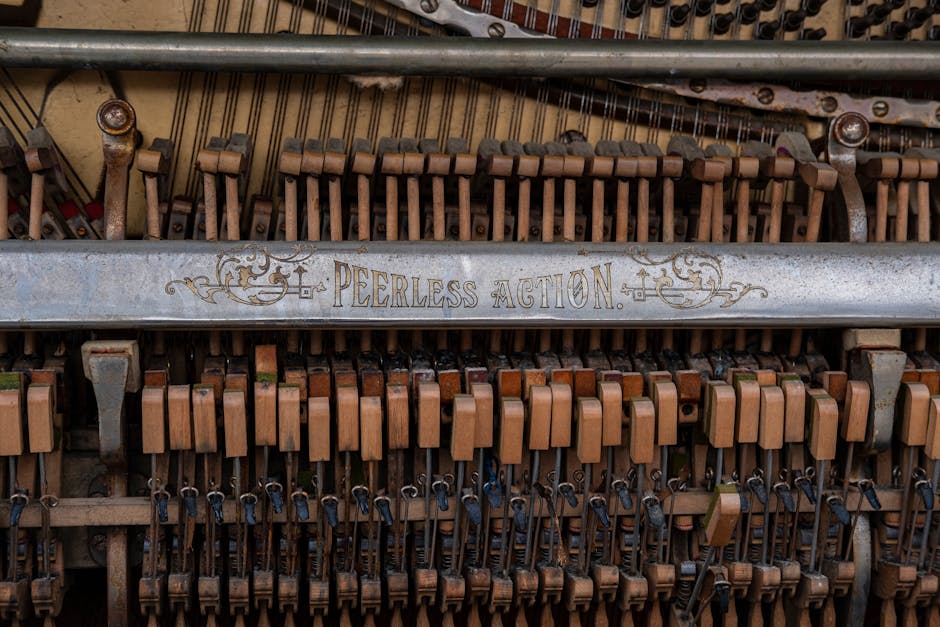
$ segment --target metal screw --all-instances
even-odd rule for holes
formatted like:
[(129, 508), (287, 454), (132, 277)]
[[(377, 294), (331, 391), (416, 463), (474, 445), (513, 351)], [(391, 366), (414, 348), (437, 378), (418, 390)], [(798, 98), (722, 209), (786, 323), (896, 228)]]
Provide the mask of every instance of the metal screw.
[(494, 22), (488, 27), (487, 32), (491, 38), (501, 38), (505, 36), (505, 28), (502, 23)]
[(695, 93), (702, 93), (706, 88), (707, 84), (705, 80), (701, 79), (692, 79), (689, 83), (690, 89)]
[(127, 114), (123, 107), (115, 103), (102, 112), (102, 122), (110, 129), (117, 130), (123, 127), (127, 122)]
[(476, 230), (475, 228), (477, 235), (481, 236), (485, 234), (485, 226), (481, 225), (477, 225)]
[(842, 144), (848, 147), (856, 147), (862, 144), (867, 138), (869, 134), (869, 125), (865, 117), (858, 113), (854, 112), (849, 112), (840, 116), (836, 121), (834, 127), (835, 138)]
[(175, 233), (179, 233), (183, 231), (183, 225), (179, 223), (175, 223), (174, 225), (173, 223), (173, 230)]
[(823, 111), (827, 113), (831, 113), (835, 111), (838, 107), (838, 103), (836, 99), (831, 96), (826, 96), (821, 102), (821, 107)]
[(420, 8), (426, 13), (433, 13), (439, 8), (439, 4), (438, 0), (421, 0), (420, 4)]
[(761, 87), (757, 93), (757, 97), (760, 103), (766, 105), (770, 105), (774, 101), (775, 95), (773, 90), (767, 87)]
[(872, 103), (872, 112), (875, 116), (880, 118), (886, 116), (889, 111), (889, 105), (884, 101), (878, 101)]

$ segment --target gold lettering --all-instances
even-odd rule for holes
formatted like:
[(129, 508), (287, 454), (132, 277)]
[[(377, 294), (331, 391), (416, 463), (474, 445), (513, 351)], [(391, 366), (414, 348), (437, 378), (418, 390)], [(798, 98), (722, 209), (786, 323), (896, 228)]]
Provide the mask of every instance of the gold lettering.
[(334, 307), (342, 307), (342, 291), (350, 286), (351, 276), (349, 266), (345, 263), (334, 260), (334, 270), (335, 274), (334, 279), (335, 290), (334, 303)]
[(610, 285), (611, 283), (611, 261), (604, 264), (604, 269), (603, 273), (599, 264), (592, 267), (594, 278), (594, 296), (595, 302), (594, 309), (601, 309), (601, 295), (604, 299), (604, 308), (609, 309), (613, 308), (612, 298)]
[(534, 300), (532, 296), (532, 278), (523, 278), (518, 281), (517, 288), (517, 301), (521, 307), (528, 309), (532, 307), (534, 303)]
[(365, 300), (360, 301), (360, 288), (368, 288), (368, 268), (353, 265), (353, 272), (354, 276), (353, 285), (353, 298), (352, 307), (370, 307), (370, 299), (367, 290), (362, 290), (366, 293)]
[(372, 272), (372, 307), (386, 307), (388, 304), (388, 296), (380, 297), (380, 293), (387, 288), (388, 276), (386, 272), (380, 271), (373, 269)]
[(567, 293), (569, 302), (576, 308), (580, 309), (584, 307), (588, 301), (587, 286), (587, 280), (583, 270), (575, 270), (569, 277), (567, 284)]
[(443, 288), (443, 281), (439, 279), (428, 279), (428, 283), (430, 294), (430, 307), (443, 308), (443, 298), (439, 298), (441, 294), (440, 294)]
[(414, 307), (427, 307), (428, 299), (426, 295), (421, 299), (419, 291), (419, 277), (411, 277), (412, 281), (412, 285), (413, 299), (411, 306)]
[(476, 283), (473, 281), (466, 281), (464, 284), (465, 297), (463, 301), (464, 307), (471, 308), (475, 308), (478, 304), (478, 298), (476, 294)]
[(543, 276), (535, 277), (534, 282), (536, 287), (540, 290), (541, 298), (539, 308), (548, 308), (548, 288), (551, 283), (551, 276)]
[(460, 282), (455, 280), (449, 280), (446, 285), (448, 294), (447, 301), (447, 306), (450, 308), (454, 308), (459, 307), (461, 303)]
[(512, 300), (511, 291), (507, 280), (502, 279), (495, 282), (496, 290), (493, 292), (494, 302), (493, 308), (499, 308), (501, 302), (505, 302), (507, 308), (516, 308)]
[(407, 307), (409, 306), (407, 298), (407, 279), (404, 275), (396, 274), (391, 274), (392, 286), (391, 307)]

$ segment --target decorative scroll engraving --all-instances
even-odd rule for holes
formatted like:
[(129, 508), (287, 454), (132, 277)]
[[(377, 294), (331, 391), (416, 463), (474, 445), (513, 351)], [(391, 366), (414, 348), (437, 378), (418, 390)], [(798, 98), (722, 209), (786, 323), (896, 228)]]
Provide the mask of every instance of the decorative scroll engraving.
[(633, 260), (643, 267), (635, 274), (639, 279), (639, 285), (623, 284), (621, 292), (639, 302), (644, 302), (651, 297), (656, 297), (671, 307), (678, 309), (697, 309), (708, 305), (715, 299), (721, 299), (720, 308), (731, 307), (749, 293), (759, 294), (761, 298), (767, 298), (768, 292), (764, 287), (732, 280), (725, 286), (719, 258), (692, 248), (683, 249), (666, 258), (656, 260), (650, 257), (647, 250), (630, 247), (628, 252)]
[[(694, 248), (685, 248), (658, 259), (645, 248), (631, 247), (614, 251), (598, 251), (603, 262), (591, 264), (577, 260), (545, 271), (539, 262), (517, 266), (514, 272), (505, 274), (505, 265), (462, 262), (460, 274), (446, 274), (447, 261), (439, 267), (405, 257), (385, 257), (381, 264), (359, 256), (369, 253), (364, 246), (337, 254), (319, 254), (315, 247), (300, 243), (270, 252), (272, 247), (249, 244), (217, 254), (214, 272), (170, 280), (164, 287), (166, 293), (174, 296), (181, 285), (205, 303), (218, 304), (225, 299), (249, 306), (271, 306), (286, 300), (313, 301), (311, 307), (350, 310), (362, 308), (464, 310), (482, 308), (489, 310), (622, 310), (628, 306), (657, 305), (685, 311), (707, 307), (729, 308), (750, 293), (767, 299), (768, 291), (764, 287), (736, 280), (725, 281), (721, 258)], [(317, 294), (332, 291), (332, 298), (315, 299)]]
[(278, 256), (270, 254), (267, 249), (247, 245), (241, 248), (225, 251), (218, 253), (214, 279), (204, 275), (173, 280), (164, 285), (166, 293), (172, 295), (176, 293), (176, 284), (184, 286), (200, 299), (211, 304), (217, 304), (217, 295), (221, 294), (234, 302), (255, 306), (272, 305), (290, 294), (302, 299), (311, 299), (315, 293), (326, 291), (323, 281), (313, 284), (304, 281), (308, 269), (303, 265), (317, 250), (313, 247), (298, 245), (288, 256)]

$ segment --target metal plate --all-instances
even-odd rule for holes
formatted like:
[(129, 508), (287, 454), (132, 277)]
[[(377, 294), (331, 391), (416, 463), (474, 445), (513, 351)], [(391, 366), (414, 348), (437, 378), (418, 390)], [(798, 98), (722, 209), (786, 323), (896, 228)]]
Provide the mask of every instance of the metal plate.
[(0, 328), (284, 327), (288, 326), (371, 327), (701, 326), (712, 327), (767, 326), (895, 326), (935, 324), (940, 314), (940, 292), (933, 284), (940, 261), (940, 244), (647, 244), (521, 244), (437, 242), (292, 243), (89, 241), (43, 242), (8, 241), (0, 244), (0, 285), (5, 296), (0, 303)]

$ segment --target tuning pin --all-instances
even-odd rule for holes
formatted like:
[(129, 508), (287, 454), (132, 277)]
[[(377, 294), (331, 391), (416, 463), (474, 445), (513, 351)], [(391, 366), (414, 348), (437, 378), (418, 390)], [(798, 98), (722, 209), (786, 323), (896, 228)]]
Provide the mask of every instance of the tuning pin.
[(301, 490), (297, 490), (292, 495), (292, 499), (298, 519), (302, 521), (307, 521), (309, 518), (309, 512), (308, 497), (307, 493)]
[(725, 34), (729, 31), (735, 20), (735, 15), (730, 12), (725, 13), (716, 13), (712, 18), (711, 29), (714, 34), (719, 35)]
[(669, 22), (671, 27), (678, 27), (683, 25), (688, 18), (691, 12), (689, 5), (677, 5), (672, 7), (669, 12)]
[(789, 487), (786, 483), (781, 481), (773, 485), (773, 490), (777, 497), (782, 500), (785, 509), (788, 513), (792, 513), (796, 511), (795, 503)]
[(887, 33), (890, 34), (891, 38), (898, 39), (905, 39), (910, 34), (912, 27), (905, 22), (891, 22), (887, 29)]
[(619, 479), (612, 482), (612, 487), (616, 494), (617, 494), (621, 504), (622, 509), (629, 511), (633, 509), (633, 502), (626, 481)]
[(643, 498), (642, 503), (646, 512), (646, 518), (648, 523), (657, 530), (662, 529), (665, 525), (665, 516), (658, 498), (649, 491)]
[(868, 501), (872, 508), (877, 511), (882, 507), (874, 488), (874, 484), (871, 480), (863, 479), (858, 482), (858, 488)]
[(794, 32), (800, 30), (802, 27), (806, 17), (805, 11), (801, 10), (791, 10), (785, 12), (782, 19), (782, 25), (785, 32)]
[(168, 504), (169, 494), (164, 490), (160, 490), (154, 494), (154, 500), (156, 505), (158, 518), (161, 523), (164, 523), (168, 521)]
[(839, 522), (844, 526), (849, 526), (851, 523), (851, 517), (841, 497), (833, 495), (825, 499), (830, 510), (836, 517)]
[(475, 494), (465, 494), (461, 499), (462, 502), (467, 513), (468, 518), (473, 525), (478, 526), (482, 523), (482, 513), (478, 498)]
[(886, 4), (874, 5), (869, 5), (866, 12), (866, 17), (868, 17), (871, 25), (878, 25), (884, 22), (890, 15), (893, 10), (889, 4), (885, 3)]
[(770, 40), (774, 38), (778, 30), (780, 30), (781, 24), (779, 20), (773, 20), (762, 22), (758, 25), (757, 34), (757, 38), (763, 40)]
[(621, 7), (623, 15), (628, 18), (634, 18), (638, 17), (643, 13), (645, 5), (645, 0), (623, 0)]
[(197, 515), (197, 510), (196, 499), (198, 495), (198, 490), (191, 486), (184, 486), (180, 491), (185, 508), (187, 511), (188, 516), (195, 518)]
[(693, 3), (694, 5), (694, 9), (696, 17), (704, 17), (710, 14), (715, 3), (715, 0), (697, 0)]
[(11, 506), (10, 513), (10, 527), (16, 527), (22, 512), (30, 501), (25, 491), (18, 491), (10, 497)]
[(872, 18), (869, 16), (857, 16), (849, 19), (848, 28), (849, 36), (853, 38), (859, 38), (864, 36), (867, 31), (871, 26), (873, 22)]
[(598, 518), (601, 525), (605, 530), (610, 528), (610, 522), (607, 510), (607, 501), (602, 496), (596, 495), (589, 500), (589, 503), (594, 513)]
[(763, 479), (757, 475), (752, 475), (746, 482), (748, 488), (756, 497), (762, 506), (766, 506), (768, 497)]
[(909, 8), (905, 14), (905, 21), (914, 28), (918, 28), (924, 24), (934, 14), (934, 10), (927, 7), (921, 8)]
[(222, 505), (225, 499), (224, 494), (217, 490), (213, 490), (207, 494), (206, 498), (213, 512), (217, 523), (222, 525), (223, 521), (223, 516)]
[(739, 12), (739, 16), (742, 24), (751, 24), (755, 22), (759, 16), (760, 11), (758, 7), (754, 2), (744, 4), (740, 5)]
[(241, 495), (240, 500), (243, 506), (245, 516), (246, 524), (252, 526), (256, 524), (255, 510), (255, 506), (257, 502), (257, 496), (251, 493), (248, 493)]
[(283, 506), (282, 486), (279, 483), (271, 481), (264, 486), (264, 490), (268, 495), (275, 513), (281, 513)]
[(804, 29), (800, 34), (800, 39), (803, 40), (816, 41), (821, 40), (825, 38), (827, 33), (824, 28), (819, 28), (815, 29)]
[(369, 515), (370, 508), (369, 499), (369, 490), (364, 486), (355, 486), (352, 490), (352, 494), (358, 504), (361, 514), (365, 516)]
[(335, 529), (338, 523), (338, 499), (334, 496), (330, 495), (322, 498), (321, 503), (326, 519), (327, 523), (330, 527)]
[(804, 0), (803, 3), (802, 8), (806, 15), (810, 17), (814, 17), (819, 14), (820, 11), (826, 0)]
[(578, 503), (578, 500), (574, 490), (574, 486), (570, 483), (566, 482), (558, 485), (558, 490), (565, 499), (570, 507), (576, 507)]

